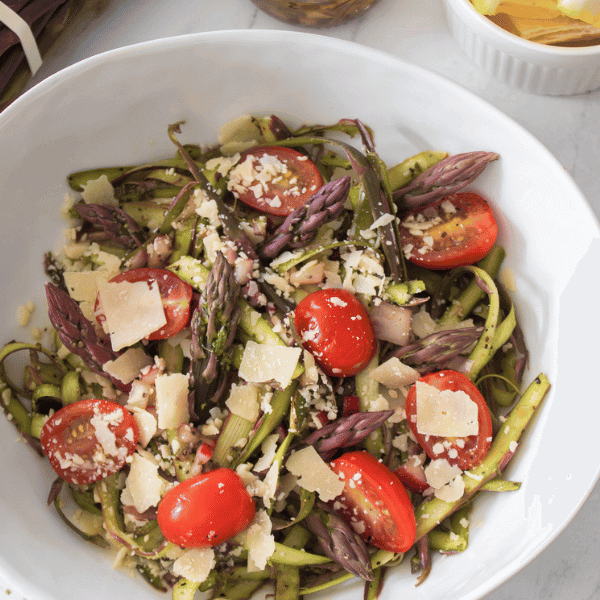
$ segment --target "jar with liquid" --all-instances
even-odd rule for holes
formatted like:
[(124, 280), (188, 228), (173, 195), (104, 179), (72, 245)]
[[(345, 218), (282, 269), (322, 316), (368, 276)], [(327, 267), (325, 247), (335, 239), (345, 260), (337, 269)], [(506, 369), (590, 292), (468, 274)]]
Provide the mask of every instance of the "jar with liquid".
[(321, 28), (332, 27), (343, 24), (357, 17), (365, 12), (375, 4), (378, 0), (251, 0), (257, 7), (274, 18), (290, 24), (315, 28)]

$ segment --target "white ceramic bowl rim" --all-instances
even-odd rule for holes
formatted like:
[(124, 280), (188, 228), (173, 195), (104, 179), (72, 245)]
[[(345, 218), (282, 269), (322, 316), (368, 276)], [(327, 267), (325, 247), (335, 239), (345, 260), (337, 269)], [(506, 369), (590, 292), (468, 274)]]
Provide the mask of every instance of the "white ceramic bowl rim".
[(464, 19), (469, 21), (470, 25), (477, 29), (480, 34), (494, 36), (501, 40), (507, 44), (512, 44), (524, 51), (534, 52), (550, 56), (573, 57), (596, 57), (600, 56), (600, 44), (578, 47), (556, 46), (543, 44), (524, 39), (507, 31), (476, 10), (469, 0), (447, 0), (455, 9), (460, 12)]

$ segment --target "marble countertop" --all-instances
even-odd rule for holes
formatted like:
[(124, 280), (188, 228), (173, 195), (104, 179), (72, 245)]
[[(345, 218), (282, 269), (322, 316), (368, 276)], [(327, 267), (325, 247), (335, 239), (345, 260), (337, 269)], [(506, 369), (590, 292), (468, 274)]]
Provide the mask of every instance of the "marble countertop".
[[(277, 21), (262, 13), (248, 0), (178, 0), (174, 2), (150, 0), (122, 1), (98, 0), (96, 12), (86, 9), (78, 15), (48, 53), (32, 84), (75, 62), (104, 51), (142, 41), (188, 33), (232, 29), (296, 29), (356, 42), (374, 48), (438, 73), (460, 84), (494, 105), (538, 138), (554, 155), (575, 180), (591, 205), (596, 215), (600, 215), (600, 91), (568, 97), (535, 96), (521, 92), (495, 80), (469, 61), (452, 38), (447, 28), (442, 0), (381, 0), (363, 17), (347, 25), (327, 30), (296, 28)], [(486, 600), (590, 600), (600, 598), (600, 483), (574, 518), (550, 546), (506, 583), (486, 596)], [(25, 600), (0, 578), (0, 590), (5, 589), (12, 600)]]

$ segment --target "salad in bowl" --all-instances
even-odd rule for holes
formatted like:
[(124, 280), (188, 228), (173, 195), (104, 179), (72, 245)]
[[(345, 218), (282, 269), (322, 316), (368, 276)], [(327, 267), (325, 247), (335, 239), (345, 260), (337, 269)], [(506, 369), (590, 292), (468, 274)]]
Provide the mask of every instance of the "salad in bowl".
[[(468, 552), (471, 510), (482, 495), (517, 493), (521, 484), (502, 476), (523, 433), (551, 386), (545, 373), (524, 382), (528, 354), (507, 284), (498, 277), (506, 253), (498, 243), (498, 216), (476, 186), (479, 174), (498, 165), (499, 154), (478, 150), (454, 155), (431, 149), (387, 165), (377, 153), (375, 132), (357, 118), (294, 128), (278, 116), (240, 116), (224, 125), (213, 145), (182, 144), (179, 139), (185, 122), (167, 126), (174, 155), (144, 164), (101, 167), (69, 174), (70, 195), (63, 210), (69, 224), (67, 244), (44, 256), (49, 327), (35, 343), (11, 341), (0, 350), (0, 388), (7, 417), (56, 474), (47, 499), (73, 534), (114, 553), (114, 564), (136, 570), (155, 589), (171, 592), (174, 600), (192, 599), (198, 590), (229, 599), (247, 598), (269, 585), (282, 600), (326, 590), (356, 577), (364, 581), (366, 597), (376, 597), (389, 568), (408, 562), (417, 586), (426, 580), (439, 555)], [(26, 356), (23, 373), (16, 377), (7, 364), (15, 355)]]

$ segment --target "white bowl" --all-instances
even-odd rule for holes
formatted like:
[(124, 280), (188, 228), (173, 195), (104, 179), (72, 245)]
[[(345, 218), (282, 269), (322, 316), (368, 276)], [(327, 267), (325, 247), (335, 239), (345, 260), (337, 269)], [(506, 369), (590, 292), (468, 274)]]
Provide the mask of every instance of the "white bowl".
[[(359, 118), (372, 127), (380, 154), (390, 164), (427, 148), (455, 153), (479, 149), (498, 151), (502, 158), (488, 168), (476, 185), (492, 200), (500, 222), (500, 240), (505, 246), (517, 289), (514, 300), (532, 354), (528, 380), (545, 371), (554, 385), (507, 473), (510, 478), (524, 482), (519, 492), (479, 497), (473, 514), (470, 547), (462, 555), (435, 558), (432, 575), (418, 588), (406, 563), (388, 573), (381, 599), (475, 600), (506, 580), (550, 543), (574, 515), (597, 480), (600, 448), (596, 441), (600, 415), (595, 378), (600, 324), (586, 304), (599, 296), (600, 232), (595, 217), (573, 181), (553, 156), (519, 125), (479, 98), (439, 76), (355, 44), (311, 34), (269, 31), (230, 31), (163, 39), (94, 56), (45, 80), (0, 114), (0, 188), (5, 208), (0, 228), (0, 297), (2, 342), (27, 337), (28, 330), (18, 328), (14, 316), (19, 306), (32, 299), (43, 316), (42, 253), (60, 246), (64, 224), (58, 215), (66, 189), (65, 176), (75, 170), (106, 165), (133, 164), (173, 154), (166, 125), (185, 119), (182, 142), (214, 143), (220, 124), (242, 113), (277, 114), (294, 122), (332, 123), (343, 117)], [(0, 572), (30, 600), (77, 600), (83, 596), (96, 600), (165, 598), (136, 576), (111, 568), (111, 559), (75, 536), (45, 504), (54, 473), (19, 440), (11, 424), (0, 418)], [(362, 585), (355, 580), (325, 594), (329, 598), (362, 598)]]
[(585, 47), (567, 47), (549, 46), (523, 39), (506, 31), (475, 10), (469, 0), (444, 0), (449, 27), (455, 40), (467, 55), (480, 67), (499, 80), (523, 91), (543, 95), (571, 95), (591, 91), (600, 88), (600, 45)]

